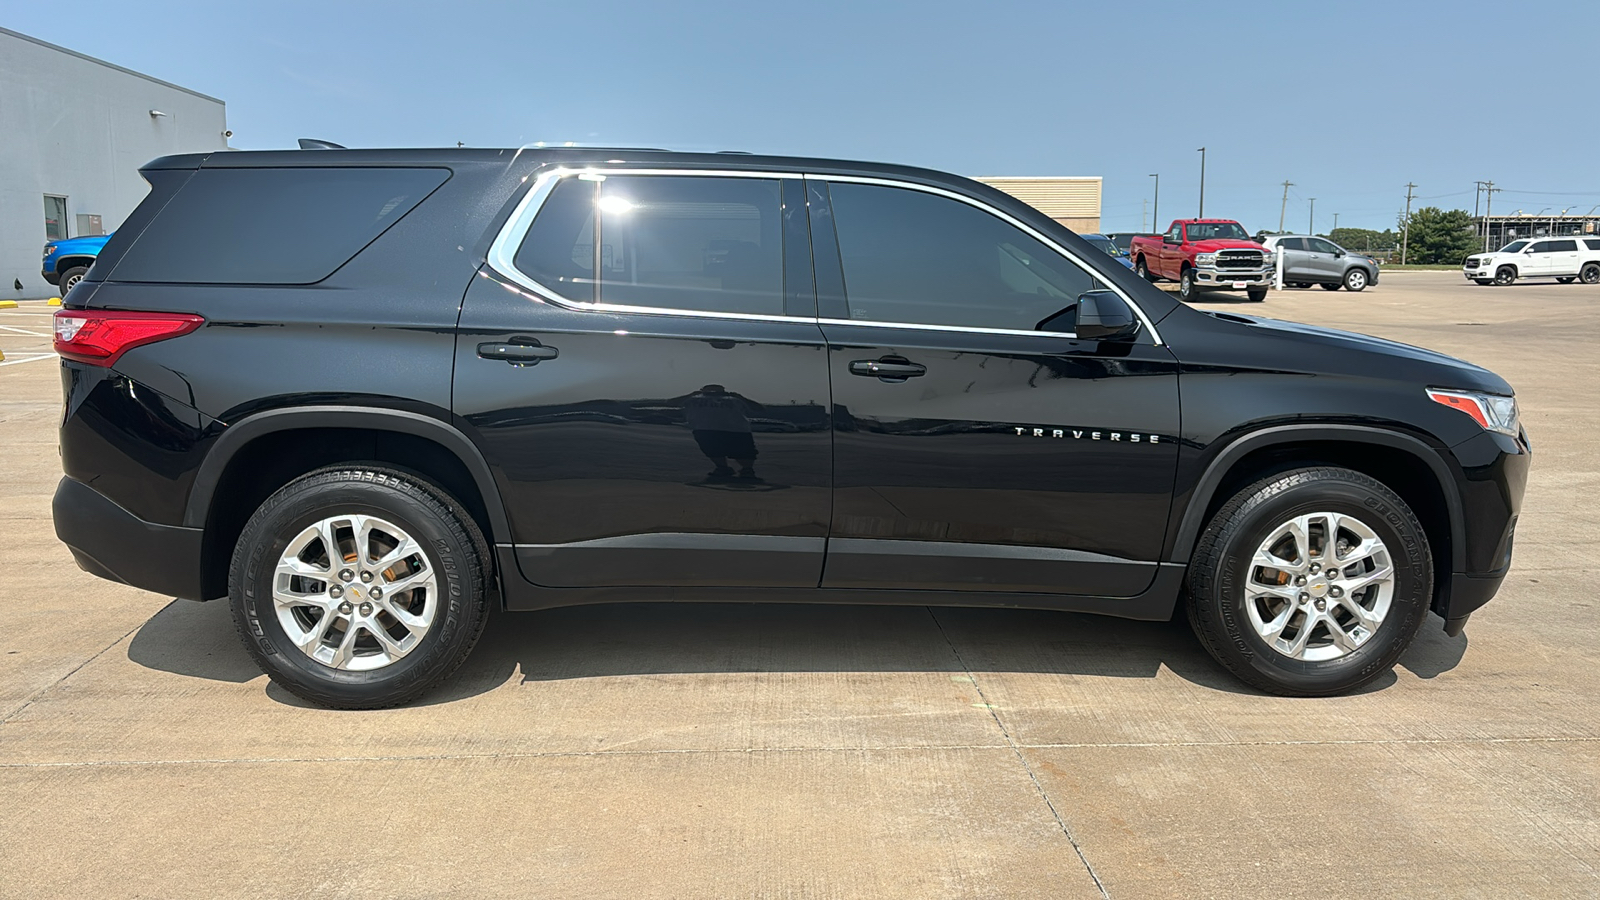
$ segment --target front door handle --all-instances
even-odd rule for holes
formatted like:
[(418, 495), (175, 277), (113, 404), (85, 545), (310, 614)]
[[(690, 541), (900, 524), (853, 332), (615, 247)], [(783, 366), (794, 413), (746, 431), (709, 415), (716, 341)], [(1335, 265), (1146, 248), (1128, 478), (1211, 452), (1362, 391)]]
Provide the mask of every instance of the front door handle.
[(887, 357), (877, 360), (862, 360), (852, 361), (849, 366), (850, 373), (857, 376), (876, 377), (885, 382), (898, 383), (912, 377), (920, 377), (926, 373), (926, 367), (898, 357)]
[(537, 341), (531, 339), (525, 342), (500, 342), (480, 343), (477, 348), (479, 356), (486, 359), (500, 360), (517, 365), (536, 365), (539, 361), (555, 359), (559, 354), (557, 348), (542, 345)]

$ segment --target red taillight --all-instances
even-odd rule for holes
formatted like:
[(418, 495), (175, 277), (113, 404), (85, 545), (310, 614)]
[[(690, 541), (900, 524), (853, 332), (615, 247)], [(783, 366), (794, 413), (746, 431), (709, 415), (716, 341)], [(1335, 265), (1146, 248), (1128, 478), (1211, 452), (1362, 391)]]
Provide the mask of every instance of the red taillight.
[(60, 310), (54, 317), (54, 350), (64, 358), (99, 366), (112, 366), (129, 349), (189, 333), (204, 325), (204, 318), (194, 314), (93, 310)]

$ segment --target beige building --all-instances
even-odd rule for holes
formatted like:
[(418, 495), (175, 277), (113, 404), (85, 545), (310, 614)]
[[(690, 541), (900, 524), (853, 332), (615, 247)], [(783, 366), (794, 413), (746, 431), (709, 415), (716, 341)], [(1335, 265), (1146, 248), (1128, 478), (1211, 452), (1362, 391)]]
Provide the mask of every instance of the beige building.
[(977, 177), (977, 181), (990, 185), (1036, 208), (1067, 228), (1079, 233), (1094, 233), (1100, 230), (1102, 191), (1102, 177)]

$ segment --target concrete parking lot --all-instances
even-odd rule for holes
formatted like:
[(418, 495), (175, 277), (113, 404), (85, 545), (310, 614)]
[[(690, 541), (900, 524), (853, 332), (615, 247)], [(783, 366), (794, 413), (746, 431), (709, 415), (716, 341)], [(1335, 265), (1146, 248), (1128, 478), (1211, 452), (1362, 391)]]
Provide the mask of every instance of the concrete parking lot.
[(0, 314), (0, 714), (0, 896), (935, 897), (1600, 897), (1600, 604), (1584, 554), (1600, 542), (1600, 287), (1544, 285), (1477, 288), (1453, 273), (1392, 273), (1367, 292), (1285, 291), (1258, 305), (1218, 297), (1214, 306), (1368, 332), (1453, 353), (1496, 370), (1516, 385), (1536, 453), (1512, 573), (1499, 597), (1452, 640), (1434, 617), (1394, 673), (1354, 696), (1309, 700), (1268, 697), (1241, 687), (1201, 651), (1185, 627), (1029, 611), (772, 605), (630, 605), (496, 616), (472, 660), (450, 684), (408, 709), (350, 713), (311, 708), (266, 682), (238, 643), (225, 604), (176, 602), (81, 574), (50, 526), (61, 386), (48, 344), (49, 310), (37, 303)]

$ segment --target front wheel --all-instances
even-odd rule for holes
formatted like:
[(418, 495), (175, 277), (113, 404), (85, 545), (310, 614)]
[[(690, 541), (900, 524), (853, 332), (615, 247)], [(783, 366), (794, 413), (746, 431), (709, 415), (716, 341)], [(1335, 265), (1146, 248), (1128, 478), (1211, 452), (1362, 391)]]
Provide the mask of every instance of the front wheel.
[(1319, 467), (1298, 469), (1269, 477), (1240, 491), (1215, 514), (1199, 540), (1187, 577), (1189, 619), (1199, 640), (1220, 663), (1245, 682), (1264, 691), (1291, 696), (1325, 696), (1353, 690), (1390, 670), (1414, 637), (1428, 611), (1433, 581), (1432, 557), (1424, 529), (1407, 504), (1383, 483), (1346, 468)]
[(1262, 302), (1266, 299), (1268, 292), (1268, 288), (1251, 288), (1247, 290), (1247, 297), (1250, 302)]
[(1579, 277), (1583, 284), (1600, 284), (1600, 263), (1589, 263), (1582, 268)]
[(1353, 268), (1346, 273), (1344, 280), (1344, 286), (1348, 291), (1357, 292), (1364, 290), (1368, 283), (1368, 276), (1365, 269)]
[(1515, 282), (1517, 276), (1516, 271), (1512, 266), (1503, 266), (1498, 269), (1494, 280), (1494, 284), (1502, 286), (1508, 286)]
[(251, 655), (274, 682), (301, 698), (329, 707), (348, 709), (382, 708), (411, 701), (455, 670), (477, 642), (487, 618), (488, 549), (479, 529), (461, 506), (440, 489), (394, 470), (362, 466), (324, 469), (296, 479), (269, 497), (248, 521), (236, 545), (229, 574), (229, 595), (236, 625)]
[(58, 286), (62, 297), (66, 296), (84, 277), (88, 270), (88, 266), (75, 266), (62, 273)]
[(1185, 269), (1180, 273), (1179, 292), (1180, 298), (1186, 301), (1192, 300), (1194, 296), (1198, 291), (1195, 281), (1192, 269)]

